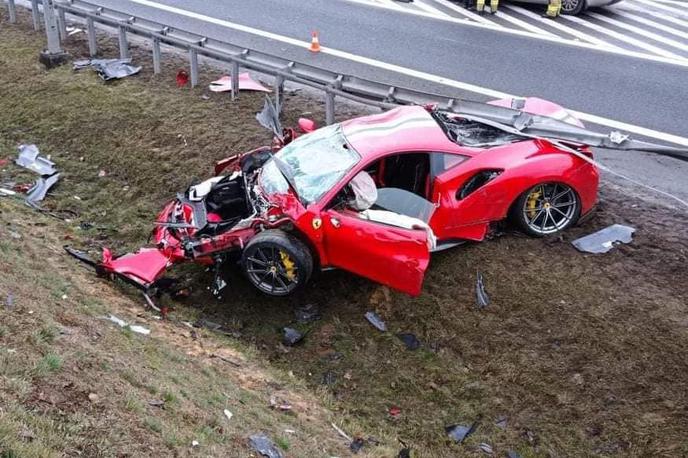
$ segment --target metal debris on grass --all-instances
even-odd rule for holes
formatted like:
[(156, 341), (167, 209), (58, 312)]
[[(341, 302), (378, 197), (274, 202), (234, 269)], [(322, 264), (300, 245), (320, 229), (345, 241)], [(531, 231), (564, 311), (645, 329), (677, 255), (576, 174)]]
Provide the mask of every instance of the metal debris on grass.
[(465, 439), (475, 431), (477, 427), (477, 422), (475, 422), (470, 425), (461, 425), (459, 424), (446, 426), (445, 430), (449, 437), (456, 441), (458, 443), (463, 443)]
[(47, 177), (43, 176), (37, 179), (36, 183), (28, 191), (25, 200), (28, 205), (35, 208), (38, 207), (38, 203), (44, 199), (50, 189), (56, 184), (60, 177), (60, 173), (56, 173)]
[[(271, 93), (271, 90), (267, 88), (260, 83), (252, 79), (248, 72), (244, 72), (239, 74), (238, 78), (239, 82), (239, 90), (258, 91)], [(209, 90), (213, 92), (227, 92), (232, 90), (232, 79), (230, 75), (226, 75), (210, 83)]]
[(163, 400), (155, 399), (151, 400), (149, 400), (148, 403), (150, 406), (157, 407), (161, 408), (164, 407), (165, 403)]
[(303, 339), (304, 335), (295, 329), (286, 326), (283, 330), (283, 338), (282, 343), (287, 346), (292, 346), (298, 343)]
[(27, 145), (23, 144), (18, 147), (19, 154), (15, 162), (17, 165), (37, 173), (43, 176), (47, 176), (55, 174), (57, 171), (53, 162), (46, 158), (40, 155), (38, 147), (34, 144)]
[(304, 324), (320, 320), (321, 316), (316, 305), (312, 304), (307, 304), (301, 307), (300, 307), (295, 310), (296, 319), (298, 323)]
[(263, 456), (270, 458), (282, 458), (283, 456), (279, 450), (275, 446), (273, 442), (266, 436), (262, 434), (257, 434), (249, 437), (249, 441), (252, 448)]
[(13, 293), (9, 292), (6, 297), (5, 304), (5, 308), (12, 310), (14, 307), (14, 297)]
[(233, 413), (227, 409), (225, 409), (224, 408), (223, 413), (228, 420), (231, 420), (233, 416)]
[(483, 275), (479, 272), (477, 273), (476, 288), (476, 300), (478, 308), (482, 309), (486, 307), (490, 304), (490, 299), (485, 290)]
[(365, 442), (363, 438), (358, 437), (351, 442), (349, 446), (350, 450), (355, 454), (356, 454), (362, 449), (365, 444)]
[(506, 429), (508, 422), (508, 418), (505, 416), (501, 416), (496, 419), (495, 424), (498, 428), (502, 429)]
[(420, 342), (414, 334), (410, 333), (398, 333), (396, 336), (402, 341), (408, 350), (416, 350), (422, 346)]
[(521, 455), (517, 452), (512, 450), (508, 450), (510, 451), (507, 451), (507, 458), (521, 458)]
[(144, 335), (149, 335), (151, 331), (148, 329), (138, 325), (130, 325), (123, 320), (111, 314), (104, 318), (118, 325), (123, 328), (128, 327), (132, 331)]
[(15, 191), (8, 189), (4, 188), (0, 188), (0, 197), (3, 196), (13, 196), (17, 194)]
[(382, 332), (386, 332), (387, 331), (387, 327), (385, 323), (375, 312), (370, 311), (365, 314), (365, 318), (377, 329)]
[(597, 254), (605, 253), (611, 250), (616, 244), (621, 243), (629, 244), (636, 229), (619, 224), (615, 224), (596, 232), (572, 241), (573, 246), (580, 251)]
[(142, 67), (140, 66), (135, 66), (131, 64), (131, 59), (84, 59), (82, 60), (78, 60), (73, 63), (73, 69), (78, 70), (89, 67), (92, 67), (104, 81), (109, 81), (115, 79), (119, 79), (139, 73)]
[(493, 455), (495, 453), (494, 452), (492, 448), (489, 444), (485, 443), (480, 443), (479, 445), (479, 449), (485, 453), (489, 455)]

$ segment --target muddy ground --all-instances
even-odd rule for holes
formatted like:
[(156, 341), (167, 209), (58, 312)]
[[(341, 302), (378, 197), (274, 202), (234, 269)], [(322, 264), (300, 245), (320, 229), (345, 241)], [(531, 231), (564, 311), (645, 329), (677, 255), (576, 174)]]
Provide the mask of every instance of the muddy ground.
[[(688, 360), (688, 294), (685, 287), (688, 240), (686, 210), (639, 197), (637, 192), (604, 181), (598, 210), (589, 221), (554, 238), (532, 239), (510, 232), (480, 244), (470, 244), (434, 255), (420, 298), (410, 298), (339, 270), (320, 274), (302, 293), (284, 300), (260, 296), (233, 267), (226, 270), (231, 290), (220, 303), (205, 292), (210, 275), (195, 266), (185, 266), (172, 273), (195, 287), (190, 297), (166, 303), (174, 308), (170, 320), (208, 320), (223, 325), (230, 335), (221, 341), (230, 348), (248, 348), (256, 358), (278, 371), (290, 374), (340, 420), (349, 434), (367, 439), (362, 453), (386, 457), (406, 444), (419, 456), (482, 456), (479, 444), (488, 443), (498, 457), (513, 449), (523, 456), (685, 456), (688, 452)], [(45, 73), (34, 60), (41, 41), (24, 25), (0, 28), (0, 58), (5, 69), (0, 76), (0, 158), (13, 157), (16, 143), (37, 143), (64, 170), (64, 178), (45, 204), (60, 215), (75, 212), (70, 224), (56, 221), (55, 231), (64, 231), (75, 244), (95, 250), (106, 244), (121, 253), (145, 244), (150, 224), (161, 204), (187, 185), (208, 175), (214, 160), (269, 142), (269, 135), (252, 119), (262, 104), (261, 95), (243, 95), (237, 103), (215, 95), (208, 101), (201, 98), (206, 83), (220, 72), (204, 71), (200, 89), (176, 89), (173, 75), (184, 61), (169, 62), (161, 76), (153, 76), (147, 59), (141, 76), (106, 86), (89, 72), (73, 73), (67, 67)], [(615, 222), (637, 228), (633, 242), (600, 256), (577, 253), (569, 241)], [(322, 103), (293, 93), (285, 104), (287, 124), (306, 112), (322, 120)], [(448, 424), (477, 422), (477, 430), (461, 445), (452, 443), (443, 430)], [(288, 324), (308, 333), (302, 344), (291, 349), (280, 344), (280, 329)], [(483, 311), (475, 307), (474, 288), (477, 271), (483, 274), (492, 303)], [(315, 304), (322, 318), (307, 325), (295, 322), (295, 308)], [(373, 309), (387, 322), (389, 333), (378, 333), (362, 316)], [(415, 333), (422, 347), (410, 352), (394, 334)], [(85, 38), (70, 38), (69, 50), (77, 56), (85, 53)], [(16, 168), (6, 167), (0, 181), (20, 176)], [(119, 285), (122, 296), (141, 302), (134, 291)], [(102, 38), (104, 52), (115, 55), (111, 43)], [(80, 221), (94, 223), (90, 229), (76, 229)], [(65, 261), (65, 269), (82, 269)], [(339, 119), (352, 114), (348, 107)], [(140, 48), (133, 55), (143, 60)]]

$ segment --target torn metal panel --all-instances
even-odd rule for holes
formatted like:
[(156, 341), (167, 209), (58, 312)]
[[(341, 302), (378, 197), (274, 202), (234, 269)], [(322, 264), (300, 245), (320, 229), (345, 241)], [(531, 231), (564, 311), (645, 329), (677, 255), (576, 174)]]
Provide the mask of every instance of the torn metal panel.
[[(252, 79), (248, 72), (239, 73), (239, 90), (257, 91), (264, 92), (272, 92), (271, 90), (260, 83)], [(226, 75), (210, 83), (209, 90), (213, 92), (228, 92), (232, 90), (232, 76)]]
[(27, 204), (35, 208), (45, 197), (48, 191), (56, 184), (60, 177), (60, 173), (56, 173), (47, 177), (43, 176), (39, 178), (31, 189), (27, 192), (26, 199)]
[(598, 254), (605, 253), (611, 250), (615, 244), (622, 243), (630, 243), (635, 230), (634, 228), (618, 224), (615, 224), (589, 235), (576, 239), (572, 243), (577, 250), (584, 252)]
[(278, 450), (272, 441), (266, 436), (262, 434), (257, 434), (249, 437), (249, 441), (252, 448), (261, 455), (268, 458), (281, 458), (283, 457), (282, 453)]
[(374, 312), (370, 311), (365, 313), (365, 317), (375, 328), (382, 332), (386, 332), (387, 328), (386, 323)]
[(266, 95), (264, 106), (261, 112), (257, 113), (256, 118), (260, 125), (271, 131), (276, 137), (281, 138), (283, 134), (283, 130), (279, 119), (280, 107), (275, 105), (270, 98)]
[(461, 425), (459, 424), (447, 426), (445, 427), (445, 431), (449, 437), (458, 443), (463, 443), (464, 440), (475, 431), (477, 427), (477, 423), (474, 423), (470, 425)]
[(52, 175), (56, 173), (55, 164), (47, 158), (41, 156), (38, 148), (34, 143), (29, 145), (21, 145), (18, 147), (19, 155), (15, 161), (16, 164), (41, 175)]
[(131, 59), (86, 59), (73, 62), (73, 70), (79, 70), (88, 67), (92, 67), (104, 81), (124, 78), (139, 73), (142, 68), (141, 66), (135, 66), (131, 64)]
[(484, 279), (481, 273), (479, 272), (477, 273), (476, 288), (476, 300), (478, 308), (482, 309), (486, 307), (490, 304), (490, 299), (485, 290), (484, 283)]

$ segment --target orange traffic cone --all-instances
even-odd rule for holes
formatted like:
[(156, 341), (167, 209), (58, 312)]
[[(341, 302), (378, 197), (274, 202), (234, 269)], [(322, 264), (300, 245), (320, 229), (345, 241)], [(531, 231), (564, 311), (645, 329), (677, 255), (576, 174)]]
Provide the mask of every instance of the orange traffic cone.
[(310, 51), (315, 53), (320, 52), (321, 49), (319, 41), (318, 32), (313, 30), (312, 35), (311, 45), (309, 49)]

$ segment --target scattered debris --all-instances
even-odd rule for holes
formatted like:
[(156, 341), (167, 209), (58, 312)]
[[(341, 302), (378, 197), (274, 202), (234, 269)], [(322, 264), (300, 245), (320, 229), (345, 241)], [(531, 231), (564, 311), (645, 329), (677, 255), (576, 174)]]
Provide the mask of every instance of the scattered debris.
[(229, 420), (231, 420), (233, 416), (233, 413), (227, 409), (224, 409), (223, 414), (224, 412), (225, 417)]
[(493, 455), (494, 453), (493, 449), (492, 448), (489, 444), (485, 443), (480, 443), (479, 446), (480, 450), (489, 455)]
[(400, 450), (397, 456), (397, 458), (411, 458), (411, 449), (407, 447), (404, 447), (404, 448)]
[(362, 449), (365, 444), (365, 443), (364, 439), (359, 437), (355, 439), (351, 442), (349, 447), (351, 451), (355, 454), (356, 454)]
[[(267, 88), (260, 83), (252, 79), (248, 72), (239, 73), (239, 90), (259, 91), (266, 92), (271, 92), (271, 90)], [(230, 75), (226, 75), (210, 83), (209, 90), (213, 92), (226, 92), (232, 90), (232, 79)]]
[(35, 440), (36, 438), (35, 434), (31, 430), (26, 427), (22, 427), (18, 434), (19, 437), (22, 441), (27, 442), (31, 442)]
[(100, 170), (98, 173), (98, 177), (102, 177), (101, 178), (106, 176), (108, 174), (104, 171), (106, 170)]
[(420, 342), (414, 334), (410, 333), (398, 333), (397, 336), (404, 344), (408, 350), (416, 350), (422, 346)]
[(628, 244), (632, 241), (632, 237), (635, 231), (634, 228), (618, 224), (614, 224), (599, 231), (577, 239), (572, 242), (575, 248), (583, 252), (598, 254), (605, 253), (611, 250), (615, 244), (622, 243)]
[(396, 406), (391, 406), (388, 411), (389, 415), (393, 418), (397, 418), (401, 413), (401, 409), (400, 408)]
[(477, 271), (476, 292), (476, 301), (479, 309), (482, 309), (486, 307), (490, 304), (490, 299), (485, 290), (483, 277), (481, 273)]
[(506, 429), (508, 421), (508, 418), (505, 416), (501, 416), (496, 419), (495, 424), (498, 428), (502, 429)]
[(165, 404), (164, 400), (154, 399), (153, 400), (149, 400), (148, 403), (150, 406), (155, 407), (163, 408)]
[(241, 335), (236, 331), (234, 331), (218, 323), (202, 318), (193, 323), (193, 326), (197, 328), (205, 328), (212, 331), (224, 334), (228, 336), (237, 337)]
[(292, 405), (288, 402), (282, 399), (275, 396), (271, 396), (269, 402), (272, 409), (283, 411), (288, 411), (292, 410)]
[(211, 354), (211, 357), (217, 358), (235, 367), (242, 367), (242, 365), (238, 362), (232, 360), (226, 357), (219, 355), (215, 354)]
[(338, 434), (347, 440), (347, 441), (351, 442), (354, 440), (349, 436), (340, 428), (335, 424), (333, 423), (331, 423), (332, 426)]
[(35, 208), (45, 197), (48, 191), (56, 184), (60, 177), (60, 173), (56, 173), (48, 177), (39, 177), (31, 189), (28, 190), (26, 198), (26, 203), (30, 206)]
[(53, 162), (46, 158), (41, 156), (38, 148), (35, 144), (25, 145), (23, 144), (18, 147), (19, 155), (15, 161), (16, 164), (22, 167), (37, 173), (42, 176), (49, 176), (55, 174), (57, 171)]
[(459, 424), (447, 426), (445, 428), (446, 433), (454, 440), (458, 443), (463, 443), (464, 440), (476, 430), (477, 426), (477, 422), (475, 422), (470, 425), (459, 425)]
[(508, 450), (510, 451), (507, 451), (507, 458), (521, 458), (521, 455), (517, 452), (512, 450)]
[(3, 188), (0, 188), (0, 196), (12, 196), (16, 195), (16, 192), (12, 190)]
[(312, 304), (307, 304), (303, 306), (296, 309), (295, 312), (297, 322), (304, 324), (320, 320), (321, 316), (316, 305)]
[(261, 434), (259, 435), (254, 435), (250, 436), (249, 440), (251, 447), (263, 456), (270, 458), (282, 458), (281, 452), (276, 448), (274, 444), (267, 436)]
[(109, 81), (115, 79), (119, 79), (139, 73), (142, 67), (131, 65), (131, 59), (84, 59), (80, 60), (74, 61), (73, 66), (73, 70), (79, 70), (88, 67), (92, 67), (104, 81)]
[(199, 446), (199, 442), (195, 440), (193, 440), (191, 444), (192, 447), (197, 447)]
[(94, 393), (89, 393), (88, 396), (88, 398), (91, 402), (96, 403), (99, 401), (99, 398), (98, 394)]
[(176, 77), (176, 83), (179, 88), (186, 86), (189, 82), (189, 76), (187, 71), (183, 69), (181, 69), (177, 72)]
[(370, 311), (365, 314), (365, 318), (377, 329), (382, 332), (386, 332), (387, 331), (387, 327), (385, 323), (375, 312)]
[(328, 371), (323, 374), (322, 384), (330, 386), (335, 384), (337, 379), (337, 377), (335, 373), (331, 371)]
[(151, 331), (148, 329), (138, 325), (130, 325), (123, 320), (111, 314), (104, 318), (118, 325), (123, 328), (128, 327), (131, 331), (145, 335), (149, 335)]
[(6, 298), (5, 303), (5, 307), (10, 310), (12, 310), (14, 307), (14, 297), (12, 293), (10, 292), (8, 292)]
[(67, 26), (65, 29), (67, 33), (68, 36), (72, 36), (76, 34), (83, 33), (85, 32), (84, 29), (72, 26)]
[(283, 330), (283, 341), (284, 345), (291, 346), (295, 345), (302, 340), (304, 336), (300, 332), (295, 329), (286, 326)]

